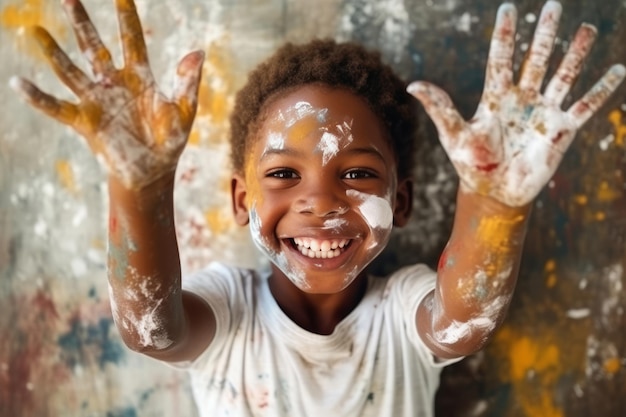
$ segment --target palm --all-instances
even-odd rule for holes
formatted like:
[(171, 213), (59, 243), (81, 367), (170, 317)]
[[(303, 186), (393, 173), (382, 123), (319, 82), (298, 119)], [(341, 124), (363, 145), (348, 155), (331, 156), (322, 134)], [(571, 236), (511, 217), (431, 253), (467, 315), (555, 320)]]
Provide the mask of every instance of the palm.
[(474, 118), (467, 125), (467, 129), (459, 133), (458, 137), (441, 139), (447, 144), (446, 150), (463, 183), (472, 189), (485, 192), (501, 201), (513, 206), (522, 205), (536, 196), (558, 167), (567, 146), (576, 135), (576, 125), (569, 115), (550, 103), (541, 96), (525, 97), (519, 89), (512, 89), (501, 95), (499, 108), (491, 110), (482, 102)]
[(442, 144), (459, 175), (461, 182), (475, 192), (492, 197), (510, 206), (522, 206), (531, 202), (554, 173), (577, 131), (597, 110), (624, 78), (625, 68), (620, 65), (613, 66), (589, 92), (566, 111), (561, 109), (561, 105), (579, 71), (595, 37), (595, 29), (588, 25), (581, 26), (559, 68), (542, 93), (540, 89), (555, 36), (561, 9), (557, 2), (548, 1), (541, 14), (532, 45), (518, 84), (513, 84), (512, 58), (514, 47), (516, 8), (510, 3), (503, 4), (499, 9), (489, 55), (484, 92), (475, 115), (470, 121), (465, 121), (454, 108), (447, 94), (431, 84), (418, 82), (409, 85), (409, 91), (421, 101), (437, 127)]
[(18, 87), (26, 96), (30, 103), (52, 117), (72, 127), (85, 138), (94, 153), (102, 155), (110, 171), (128, 187), (140, 187), (175, 169), (179, 157), (185, 145), (195, 114), (203, 54), (198, 52), (189, 54), (178, 65), (177, 84), (172, 100), (168, 100), (158, 89), (150, 69), (141, 27), (133, 2), (129, 0), (117, 0), (118, 14), (121, 28), (125, 67), (121, 69), (115, 68), (109, 52), (103, 44), (80, 2), (65, 2), (66, 7), (81, 49), (90, 62), (94, 76), (94, 81), (71, 62), (44, 28), (35, 28), (35, 36), (58, 77), (72, 90), (80, 102), (76, 104), (57, 99), (44, 93), (28, 81), (18, 79)]

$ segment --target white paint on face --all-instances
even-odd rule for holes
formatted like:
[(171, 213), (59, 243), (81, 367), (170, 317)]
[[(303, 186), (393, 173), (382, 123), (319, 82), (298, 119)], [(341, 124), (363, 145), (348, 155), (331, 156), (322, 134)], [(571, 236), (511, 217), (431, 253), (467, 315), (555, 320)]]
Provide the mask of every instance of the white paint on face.
[(292, 283), (302, 290), (306, 290), (310, 287), (306, 280), (306, 276), (305, 272), (294, 267), (287, 262), (286, 254), (280, 253), (273, 249), (269, 243), (264, 239), (261, 232), (262, 222), (256, 211), (255, 205), (253, 204), (249, 214), (250, 216), (250, 227), (249, 227), (252, 239), (256, 247), (269, 258), (271, 262), (279, 268)]
[(324, 132), (316, 148), (316, 150), (322, 153), (322, 166), (326, 165), (330, 160), (333, 157), (339, 152), (339, 138), (333, 134), (329, 132)]
[(285, 138), (283, 134), (278, 132), (269, 132), (267, 141), (267, 145), (264, 151), (264, 153), (268, 151), (275, 150), (280, 150), (284, 149), (285, 143)]
[(346, 195), (351, 198), (356, 198), (362, 201), (362, 203), (359, 207), (359, 211), (370, 227), (372, 229), (376, 229), (391, 230), (393, 223), (393, 210), (390, 202), (388, 198), (384, 198), (374, 195), (367, 194), (354, 190), (347, 190)]
[(306, 119), (314, 119), (318, 126), (309, 132), (299, 132), (297, 133), (307, 135), (313, 133), (321, 134), (318, 144), (314, 150), (322, 154), (322, 164), (325, 165), (342, 149), (349, 145), (353, 140), (351, 131), (353, 120), (345, 120), (338, 123), (334, 126), (328, 126), (328, 108), (318, 108), (305, 101), (301, 101), (296, 103), (293, 107), (278, 113), (277, 118), (284, 124), (285, 132), (269, 131), (268, 136), (267, 143), (265, 151), (284, 149), (286, 139), (289, 135), (289, 130), (297, 128), (298, 123)]
[[(332, 218), (334, 219), (329, 219), (324, 221), (324, 228), (327, 229), (338, 229), (342, 226), (348, 223), (347, 222), (346, 220), (342, 218)], [(345, 211), (340, 212), (344, 214)]]

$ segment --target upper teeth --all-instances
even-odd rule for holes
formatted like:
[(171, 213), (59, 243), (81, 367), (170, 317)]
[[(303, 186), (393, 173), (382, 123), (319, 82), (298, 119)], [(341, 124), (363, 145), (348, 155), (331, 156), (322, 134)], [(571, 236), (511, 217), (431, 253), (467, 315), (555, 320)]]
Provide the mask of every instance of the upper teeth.
[(346, 239), (336, 240), (338, 239), (330, 240), (321, 240), (309, 238), (294, 238), (294, 241), (303, 255), (313, 258), (331, 258), (337, 256), (341, 253), (341, 249), (350, 241)]

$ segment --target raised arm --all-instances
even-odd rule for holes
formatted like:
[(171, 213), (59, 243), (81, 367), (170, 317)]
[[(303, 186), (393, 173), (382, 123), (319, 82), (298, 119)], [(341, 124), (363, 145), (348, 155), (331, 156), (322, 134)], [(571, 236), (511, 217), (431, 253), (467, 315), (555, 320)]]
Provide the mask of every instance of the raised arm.
[[(198, 89), (204, 56), (200, 51), (189, 53), (179, 62), (173, 98), (169, 99), (160, 92), (150, 69), (141, 25), (132, 0), (116, 0), (125, 67), (118, 70), (79, 0), (64, 0), (63, 4), (73, 28), (81, 50), (91, 66), (93, 76), (87, 75), (72, 62), (46, 30), (40, 27), (34, 28), (34, 35), (57, 76), (78, 97), (78, 103), (72, 103), (50, 96), (25, 79), (15, 78), (10, 81), (31, 105), (53, 118), (71, 127), (85, 138), (92, 151), (103, 161), (108, 169), (109, 213), (108, 276), (113, 317), (124, 341), (132, 349), (166, 360), (182, 360), (194, 358), (211, 340), (214, 319), (210, 308), (194, 297), (181, 291), (181, 272), (174, 224), (173, 201), (174, 176), (179, 157), (185, 146), (196, 111)], [(202, 326), (205, 331), (193, 331)]]
[(441, 142), (460, 178), (456, 212), (452, 234), (438, 265), (438, 281), (436, 290), (427, 297), (418, 310), (416, 321), (420, 335), (438, 357), (449, 358), (470, 354), (482, 348), (504, 318), (515, 287), (522, 248), (532, 201), (552, 176), (580, 127), (595, 113), (622, 81), (626, 72), (623, 65), (612, 66), (592, 89), (565, 111), (560, 108), (578, 74), (596, 36), (596, 28), (584, 23), (578, 31), (557, 71), (542, 93), (541, 88), (552, 49), (562, 8), (557, 1), (548, 1), (543, 8), (528, 55), (525, 60), (518, 84), (514, 85), (512, 60), (517, 13), (513, 4), (505, 3), (499, 8), (489, 53), (484, 91), (475, 115), (470, 121), (465, 121), (455, 109), (447, 94), (433, 85), (423, 82), (412, 83), (407, 90), (421, 101), (437, 128)]

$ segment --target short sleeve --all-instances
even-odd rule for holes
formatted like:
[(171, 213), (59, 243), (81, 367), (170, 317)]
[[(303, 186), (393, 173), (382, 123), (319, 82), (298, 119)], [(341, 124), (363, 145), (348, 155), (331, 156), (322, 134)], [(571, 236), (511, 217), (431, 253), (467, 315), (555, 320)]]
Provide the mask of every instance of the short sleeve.
[(246, 274), (245, 271), (219, 263), (215, 262), (210, 264), (205, 268), (182, 279), (182, 289), (200, 297), (210, 306), (215, 316), (216, 324), (215, 335), (209, 347), (193, 361), (187, 364), (178, 364), (178, 367), (189, 368), (201, 367), (203, 363), (210, 362), (221, 350), (229, 334), (241, 319), (241, 298), (244, 292), (242, 284)]

